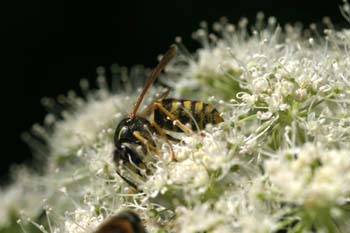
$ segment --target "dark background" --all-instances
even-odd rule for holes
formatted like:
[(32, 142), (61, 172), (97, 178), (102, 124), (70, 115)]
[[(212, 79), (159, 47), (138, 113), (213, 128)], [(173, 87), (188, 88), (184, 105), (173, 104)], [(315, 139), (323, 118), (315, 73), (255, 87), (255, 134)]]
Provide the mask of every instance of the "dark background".
[(93, 82), (95, 77), (95, 68), (100, 65), (108, 66), (115, 62), (129, 67), (135, 64), (143, 64), (148, 67), (154, 67), (157, 55), (163, 52), (173, 41), (176, 36), (181, 36), (186, 44), (192, 51), (198, 46), (191, 38), (191, 33), (197, 29), (200, 21), (205, 20), (210, 24), (217, 20), (222, 16), (227, 16), (231, 22), (237, 22), (240, 17), (244, 16), (253, 21), (257, 12), (262, 11), (268, 16), (276, 16), (280, 24), (299, 21), (307, 26), (313, 22), (320, 22), (323, 16), (330, 16), (336, 25), (346, 25), (340, 13), (338, 6), (342, 2), (331, 0), (326, 1), (316, 0), (239, 0), (223, 1), (219, 0), (211, 1), (154, 1), (150, 0), (146, 1), (96, 1), (92, 3), (75, 1), (51, 1), (24, 0), (20, 1), (12, 1), (2, 8), (1, 16), (6, 18), (1, 20), (1, 63), (1, 135), (1, 181), (5, 180), (11, 164), (30, 161), (31, 155), (30, 149), (20, 138), (21, 133), (28, 130), (33, 123), (42, 121), (46, 111), (40, 104), (41, 97), (48, 96), (53, 97), (66, 92), (70, 89), (78, 90), (78, 83), (81, 78), (86, 78)]

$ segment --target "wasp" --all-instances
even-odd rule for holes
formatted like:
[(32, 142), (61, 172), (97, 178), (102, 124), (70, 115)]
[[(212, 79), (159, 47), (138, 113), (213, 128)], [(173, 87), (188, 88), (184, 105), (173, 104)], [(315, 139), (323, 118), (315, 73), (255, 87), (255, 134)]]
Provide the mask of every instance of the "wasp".
[(129, 210), (119, 213), (120, 214), (114, 216), (102, 223), (94, 233), (146, 233), (146, 231), (143, 226), (140, 219), (137, 214)]
[[(176, 55), (177, 48), (173, 44), (162, 58), (152, 73), (141, 93), (129, 116), (125, 119), (121, 120), (115, 131), (114, 138), (115, 149), (114, 154), (114, 160), (118, 167), (117, 172), (127, 183), (137, 189), (137, 186), (127, 176), (127, 170), (131, 170), (133, 174), (142, 177), (141, 170), (143, 169), (147, 171), (147, 157), (143, 155), (148, 153), (146, 151), (151, 151), (158, 156), (160, 155), (152, 136), (155, 134), (164, 138), (170, 147), (172, 155), (172, 159), (176, 162), (176, 157), (173, 151), (170, 141), (180, 141), (170, 135), (166, 131), (185, 133), (187, 135), (193, 135), (193, 129), (198, 131), (204, 129), (207, 124), (216, 124), (224, 121), (220, 114), (212, 105), (199, 101), (195, 101), (179, 99), (167, 98), (169, 90), (165, 92), (157, 99), (150, 104), (139, 116), (137, 112), (148, 90), (164, 68)], [(142, 154), (135, 150), (135, 146), (141, 146), (142, 150)], [(149, 116), (153, 114), (153, 120), (148, 120)]]

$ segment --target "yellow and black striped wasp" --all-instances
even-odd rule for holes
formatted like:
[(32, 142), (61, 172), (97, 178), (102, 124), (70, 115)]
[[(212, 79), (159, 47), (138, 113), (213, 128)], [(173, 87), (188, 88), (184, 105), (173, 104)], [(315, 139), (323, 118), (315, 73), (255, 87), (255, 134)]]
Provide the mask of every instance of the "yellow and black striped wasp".
[(146, 231), (142, 225), (141, 221), (137, 214), (131, 211), (124, 211), (110, 218), (100, 225), (96, 231), (93, 233), (146, 233)]
[[(169, 91), (164, 93), (156, 100), (152, 103), (138, 116), (137, 113), (146, 93), (161, 72), (165, 67), (176, 55), (177, 48), (174, 44), (166, 53), (151, 74), (150, 78), (146, 84), (129, 116), (121, 121), (117, 127), (114, 136), (115, 151), (114, 152), (114, 160), (117, 166), (117, 173), (129, 184), (137, 189), (137, 186), (122, 172), (124, 167), (143, 177), (138, 168), (147, 169), (146, 158), (135, 150), (135, 146), (141, 146), (143, 152), (151, 151), (160, 157), (159, 152), (153, 139), (153, 135), (156, 134), (164, 138), (169, 145), (172, 153), (172, 159), (176, 162), (176, 158), (169, 140), (174, 141), (180, 141), (166, 133), (166, 131), (181, 132), (191, 136), (193, 133), (192, 129), (197, 130), (205, 129), (206, 124), (216, 124), (222, 122), (223, 120), (218, 111), (211, 105), (200, 101), (182, 100), (169, 98), (165, 98)], [(154, 117), (153, 121), (146, 119), (153, 113)]]

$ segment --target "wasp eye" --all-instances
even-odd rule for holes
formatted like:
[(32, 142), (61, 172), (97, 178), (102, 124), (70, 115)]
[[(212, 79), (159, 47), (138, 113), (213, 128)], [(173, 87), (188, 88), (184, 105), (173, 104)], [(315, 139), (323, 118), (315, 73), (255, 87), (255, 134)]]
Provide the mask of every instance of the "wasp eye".
[(123, 126), (119, 131), (119, 133), (117, 129), (116, 133), (117, 133), (116, 137), (117, 135), (116, 139), (119, 140), (124, 137), (123, 136), (123, 135), (125, 136), (128, 132), (128, 128), (127, 126)]
[(121, 129), (119, 134), (120, 136), (124, 134), (128, 131), (128, 127), (127, 126), (123, 126), (125, 127), (121, 127), (123, 128)]

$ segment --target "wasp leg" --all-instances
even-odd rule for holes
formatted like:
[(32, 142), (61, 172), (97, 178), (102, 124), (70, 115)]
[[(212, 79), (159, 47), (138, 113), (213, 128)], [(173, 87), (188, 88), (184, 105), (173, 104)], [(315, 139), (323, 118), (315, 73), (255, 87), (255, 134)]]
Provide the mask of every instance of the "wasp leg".
[(166, 90), (160, 94), (157, 98), (153, 100), (151, 104), (150, 104), (143, 110), (141, 114), (138, 114), (141, 116), (146, 118), (150, 115), (152, 114), (154, 108), (153, 107), (153, 103), (158, 100), (164, 99), (165, 98), (169, 95), (170, 91), (169, 87), (168, 89), (167, 87)]
[(160, 154), (156, 147), (149, 143), (149, 141), (145, 138), (143, 137), (139, 131), (134, 131), (133, 134), (135, 138), (139, 140), (139, 141), (153, 152), (158, 156), (160, 157)]
[(171, 144), (168, 139), (168, 136), (160, 126), (153, 120), (149, 122), (151, 123), (151, 125), (158, 131), (161, 136), (165, 138), (166, 142), (169, 146), (171, 151), (172, 156), (172, 160), (175, 161), (177, 161), (175, 154), (173, 150), (173, 148)]
[(161, 111), (174, 122), (174, 124), (180, 128), (187, 136), (190, 136), (194, 134), (193, 131), (186, 126), (177, 119), (177, 117), (170, 112), (161, 105), (160, 103), (156, 102), (153, 105), (154, 109), (158, 109), (157, 108)]
[(116, 171), (117, 173), (122, 179), (123, 180), (132, 187), (132, 188), (137, 190), (137, 186), (126, 178), (118, 171)]

